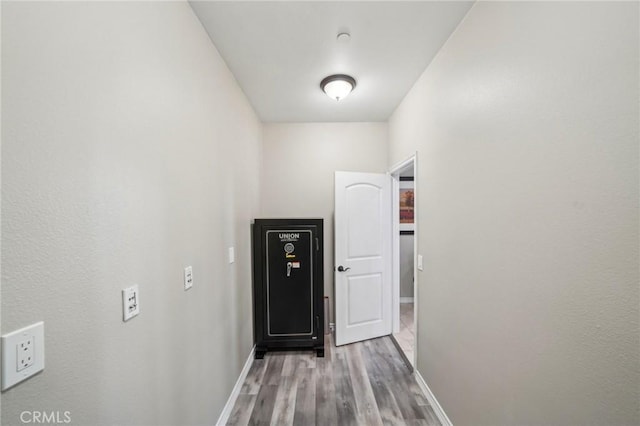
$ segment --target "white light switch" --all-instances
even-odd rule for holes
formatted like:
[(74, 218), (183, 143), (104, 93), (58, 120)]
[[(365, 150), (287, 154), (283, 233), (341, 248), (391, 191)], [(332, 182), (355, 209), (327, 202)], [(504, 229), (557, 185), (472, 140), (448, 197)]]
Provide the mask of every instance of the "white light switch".
[(231, 264), (235, 262), (235, 254), (234, 247), (229, 247), (228, 252), (229, 264)]
[(417, 257), (417, 267), (419, 271), (423, 271), (423, 256), (419, 254)]
[(184, 268), (184, 289), (186, 290), (190, 289), (193, 285), (193, 275), (192, 266), (189, 266)]
[(2, 336), (2, 391), (28, 378), (44, 369), (44, 322), (39, 322), (32, 325)]
[(139, 289), (137, 284), (133, 286), (122, 290), (123, 304), (123, 321), (127, 321), (135, 316), (139, 314), (140, 309), (139, 302)]

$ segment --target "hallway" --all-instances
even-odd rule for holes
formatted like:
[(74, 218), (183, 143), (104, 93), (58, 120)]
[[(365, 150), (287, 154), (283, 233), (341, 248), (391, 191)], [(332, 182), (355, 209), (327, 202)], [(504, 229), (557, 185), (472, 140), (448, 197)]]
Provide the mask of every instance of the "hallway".
[(441, 425), (389, 337), (384, 337), (339, 347), (335, 347), (330, 337), (325, 335), (325, 358), (316, 358), (314, 352), (272, 352), (267, 354), (263, 360), (254, 360), (229, 419), (226, 425), (291, 425), (417, 425)]
[[(640, 426), (640, 36), (640, 1), (274, 1), (0, 1), (1, 40), (1, 324), (0, 425), (15, 425), (56, 417), (76, 426), (290, 424), (333, 426), (389, 424), (496, 425), (575, 425)], [(385, 327), (377, 336), (397, 330), (415, 369), (412, 376), (389, 336), (325, 350), (326, 358), (314, 358), (311, 352), (279, 352), (253, 363), (256, 309), (253, 227), (257, 219), (323, 219), (322, 262), (299, 263), (323, 270), (312, 286), (330, 300), (326, 318), (342, 339), (347, 323)], [(336, 174), (390, 175), (383, 184), (358, 183), (353, 203), (336, 197)], [(348, 240), (353, 256), (337, 251), (341, 201), (354, 213), (372, 213), (368, 220), (353, 220)], [(413, 176), (413, 197), (404, 196), (404, 206), (386, 208), (385, 188), (408, 190)], [(269, 288), (267, 302), (278, 300), (283, 318), (302, 305), (288, 301), (294, 291), (276, 299)], [(413, 222), (382, 232), (372, 231), (389, 219), (410, 219), (413, 202)], [(309, 317), (319, 343), (325, 311), (317, 307)], [(395, 304), (413, 300), (416, 315), (398, 314)], [(402, 257), (394, 241), (399, 234), (409, 252)], [(341, 309), (344, 302), (362, 303), (363, 309)]]

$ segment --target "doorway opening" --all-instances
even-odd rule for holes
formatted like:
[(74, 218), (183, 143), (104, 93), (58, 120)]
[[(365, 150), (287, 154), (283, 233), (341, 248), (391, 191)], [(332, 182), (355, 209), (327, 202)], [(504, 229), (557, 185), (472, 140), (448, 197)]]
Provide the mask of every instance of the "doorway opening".
[(395, 166), (390, 171), (393, 181), (393, 236), (392, 240), (393, 252), (393, 331), (392, 338), (410, 369), (414, 368), (417, 357), (417, 314), (418, 310), (416, 262), (417, 236), (416, 193), (417, 155), (414, 155)]

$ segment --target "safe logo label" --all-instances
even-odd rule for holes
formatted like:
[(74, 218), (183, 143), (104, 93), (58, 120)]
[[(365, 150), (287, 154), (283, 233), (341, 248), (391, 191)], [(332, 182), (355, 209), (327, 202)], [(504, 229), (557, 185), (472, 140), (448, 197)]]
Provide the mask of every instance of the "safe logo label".
[(298, 233), (279, 233), (279, 237), (281, 242), (296, 242), (300, 239), (300, 234)]

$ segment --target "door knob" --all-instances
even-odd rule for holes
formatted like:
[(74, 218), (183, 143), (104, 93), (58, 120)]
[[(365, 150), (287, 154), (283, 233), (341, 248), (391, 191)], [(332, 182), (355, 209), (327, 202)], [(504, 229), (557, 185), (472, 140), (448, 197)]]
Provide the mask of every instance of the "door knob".
[(349, 267), (345, 268), (341, 265), (337, 267), (337, 271), (340, 272), (345, 272), (349, 270), (350, 269), (352, 268)]

